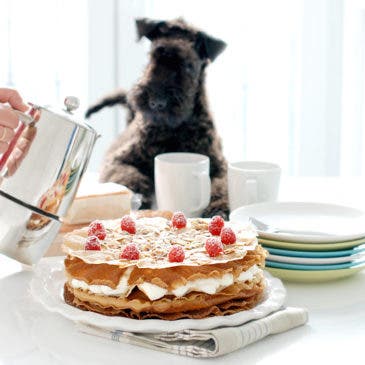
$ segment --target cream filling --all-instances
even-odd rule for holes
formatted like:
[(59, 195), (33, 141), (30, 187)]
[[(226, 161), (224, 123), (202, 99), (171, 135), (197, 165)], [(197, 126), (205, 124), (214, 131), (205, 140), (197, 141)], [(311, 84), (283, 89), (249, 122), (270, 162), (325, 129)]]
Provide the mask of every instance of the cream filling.
[(82, 280), (74, 279), (71, 280), (71, 287), (78, 289), (87, 290), (93, 293), (98, 294), (102, 294), (108, 296), (128, 296), (133, 289), (134, 286), (128, 285), (128, 281), (130, 274), (132, 270), (132, 267), (129, 267), (121, 278), (118, 285), (115, 289), (105, 285), (90, 285), (83, 281)]
[[(233, 274), (225, 274), (219, 278), (212, 278), (200, 279), (189, 281), (184, 285), (179, 286), (171, 291), (151, 283), (147, 282), (137, 285), (138, 289), (142, 291), (150, 300), (156, 300), (161, 298), (166, 295), (173, 295), (177, 297), (181, 297), (188, 293), (193, 291), (202, 292), (208, 294), (215, 294), (236, 282), (242, 282), (253, 279), (256, 274), (262, 271), (257, 265), (253, 265), (250, 269), (241, 273), (234, 281)], [(87, 290), (95, 294), (100, 294), (108, 296), (128, 296), (135, 286), (136, 285), (128, 285), (128, 280), (132, 269), (130, 267), (121, 278), (118, 286), (114, 289), (104, 285), (90, 285), (83, 281), (75, 279), (72, 279), (70, 283), (73, 288)]]

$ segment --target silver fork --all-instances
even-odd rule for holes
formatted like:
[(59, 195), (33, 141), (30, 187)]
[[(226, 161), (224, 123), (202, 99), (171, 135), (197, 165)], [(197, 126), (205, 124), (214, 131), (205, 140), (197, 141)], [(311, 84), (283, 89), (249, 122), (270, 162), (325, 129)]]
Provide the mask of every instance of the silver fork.
[(261, 221), (254, 217), (249, 217), (249, 221), (260, 231), (268, 233), (280, 233), (296, 235), (318, 236), (327, 236), (330, 234), (323, 232), (316, 231), (296, 230), (286, 229), (282, 229), (272, 226), (269, 225)]

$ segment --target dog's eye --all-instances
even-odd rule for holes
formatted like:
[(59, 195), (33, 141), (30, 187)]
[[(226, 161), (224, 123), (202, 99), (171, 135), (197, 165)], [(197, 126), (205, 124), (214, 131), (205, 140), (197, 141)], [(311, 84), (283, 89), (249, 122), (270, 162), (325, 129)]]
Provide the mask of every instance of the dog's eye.
[(193, 74), (195, 70), (194, 71), (194, 67), (192, 63), (186, 63), (185, 65), (185, 69), (188, 73)]
[(159, 57), (167, 55), (166, 54), (166, 47), (162, 46), (159, 46), (155, 49), (154, 54), (154, 55)]

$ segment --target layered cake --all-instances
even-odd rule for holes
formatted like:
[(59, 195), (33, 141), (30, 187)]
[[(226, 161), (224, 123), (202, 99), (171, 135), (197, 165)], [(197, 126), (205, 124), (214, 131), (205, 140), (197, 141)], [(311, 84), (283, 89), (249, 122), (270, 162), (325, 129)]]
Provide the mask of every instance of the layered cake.
[(220, 216), (209, 219), (194, 218), (188, 219), (181, 213), (174, 213), (171, 219), (160, 217), (148, 217), (136, 218), (128, 215), (117, 220), (92, 222), (89, 226), (69, 233), (65, 236), (63, 248), (67, 255), (65, 262), (65, 269), (67, 280), (64, 286), (64, 298), (67, 303), (80, 309), (107, 315), (141, 319), (152, 318), (170, 320), (185, 318), (201, 318), (220, 315), (227, 315), (252, 308), (262, 299), (265, 283), (262, 270), (264, 265), (266, 252), (258, 243), (255, 231), (249, 227), (240, 227), (224, 221)]

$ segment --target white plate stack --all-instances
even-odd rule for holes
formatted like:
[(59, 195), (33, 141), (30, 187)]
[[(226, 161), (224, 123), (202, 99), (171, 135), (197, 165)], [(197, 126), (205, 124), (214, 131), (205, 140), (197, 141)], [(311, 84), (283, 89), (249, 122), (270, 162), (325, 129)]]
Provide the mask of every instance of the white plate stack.
[(230, 220), (234, 222), (251, 222), (256, 226), (261, 244), (269, 253), (266, 262), (267, 269), (273, 274), (285, 280), (315, 282), (338, 279), (352, 275), (365, 268), (365, 212), (353, 208), (329, 204), (296, 202), (277, 202), (254, 204), (239, 208), (231, 213)]

